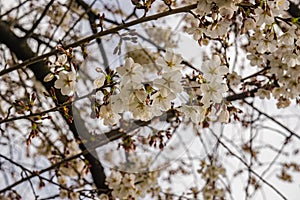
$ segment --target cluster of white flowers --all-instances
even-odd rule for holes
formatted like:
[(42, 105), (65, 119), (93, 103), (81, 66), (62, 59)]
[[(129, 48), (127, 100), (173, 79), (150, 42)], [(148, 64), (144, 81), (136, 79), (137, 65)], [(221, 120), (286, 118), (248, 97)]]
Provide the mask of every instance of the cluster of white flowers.
[[(130, 171), (135, 171), (139, 173), (132, 173), (115, 170), (111, 170), (110, 175), (106, 177), (106, 182), (109, 188), (112, 189), (111, 196), (115, 199), (125, 200), (130, 199), (134, 200), (145, 197), (146, 193), (147, 194), (159, 193), (159, 188), (157, 185), (157, 180), (160, 175), (160, 171), (144, 172), (139, 172), (141, 168), (146, 169), (146, 166), (149, 166), (150, 164), (148, 160), (143, 160), (140, 157), (131, 155), (129, 158), (131, 163), (124, 163), (120, 167), (124, 166), (124, 170), (130, 168), (129, 172)], [(105, 194), (101, 194), (100, 197), (101, 200), (109, 199), (109, 195)]]
[[(188, 117), (195, 123), (198, 123), (204, 121), (208, 113), (211, 121), (216, 121), (218, 115), (218, 121), (227, 123), (229, 120), (229, 112), (225, 109), (227, 108), (223, 101), (223, 97), (228, 90), (227, 86), (224, 80), (224, 76), (228, 73), (228, 68), (222, 64), (220, 57), (217, 55), (213, 55), (212, 58), (207, 60), (203, 62), (201, 69), (202, 74), (200, 79), (190, 83), (196, 90), (195, 92), (190, 94), (191, 102), (198, 102), (198, 105), (182, 105), (178, 110), (184, 113)], [(215, 107), (220, 108), (220, 105), (222, 105), (222, 110), (216, 109)], [(211, 108), (209, 114), (208, 112), (209, 108)], [(197, 100), (201, 97), (200, 101)]]
[[(44, 81), (47, 82), (51, 81), (55, 76), (57, 79), (55, 82), (54, 87), (61, 90), (61, 93), (64, 95), (70, 96), (74, 94), (75, 89), (76, 85), (76, 73), (74, 69), (72, 67), (68, 66), (68, 58), (66, 54), (61, 54), (63, 55), (59, 55), (57, 59), (54, 63), (53, 65), (51, 62), (50, 68), (51, 66), (50, 70), (51, 72), (44, 77)], [(70, 68), (72, 70), (66, 70), (66, 68)]]
[(160, 75), (153, 80), (151, 79), (152, 85), (144, 83), (144, 73), (143, 66), (137, 63), (130, 57), (125, 60), (125, 65), (117, 68), (118, 75), (120, 76), (119, 93), (113, 94), (110, 98), (109, 104), (101, 107), (100, 115), (107, 124), (114, 125), (120, 118), (119, 114), (128, 111), (132, 113), (134, 118), (137, 119), (147, 121), (156, 116), (160, 116), (162, 112), (171, 109), (171, 102), (175, 99), (177, 94), (183, 91), (183, 88), (180, 82), (182, 78), (182, 75), (180, 71), (183, 67), (181, 63), (182, 59), (181, 56), (170, 51), (166, 51), (165, 58), (160, 57), (156, 60), (156, 64), (160, 71)]
[(59, 194), (61, 199), (66, 199), (75, 200), (79, 199), (79, 192), (71, 191), (69, 191), (63, 188), (67, 188), (68, 188), (67, 183), (68, 182), (66, 177), (65, 176), (61, 176), (57, 177), (57, 179), (58, 184), (62, 187), (61, 189), (60, 187), (60, 192)]
[[(187, 33), (192, 34), (194, 39), (199, 41), (202, 44), (207, 44), (207, 39), (221, 38), (227, 34), (231, 23), (232, 24), (234, 20), (243, 38), (248, 38), (249, 43), (244, 46), (247, 53), (247, 58), (252, 66), (256, 66), (260, 68), (268, 68), (265, 79), (265, 84), (260, 85), (264, 88), (258, 88), (256, 95), (263, 99), (268, 99), (272, 96), (276, 99), (278, 108), (286, 107), (290, 104), (291, 100), (299, 97), (300, 93), (299, 79), (300, 53), (300, 30), (296, 20), (286, 17), (285, 13), (289, 8), (289, 1), (281, 0), (254, 1), (242, 2), (239, 0), (228, 1), (220, 0), (205, 0), (198, 1), (198, 5), (194, 12), (198, 15), (194, 19), (189, 21), (190, 27), (186, 28)], [(221, 90), (219, 86), (212, 83), (209, 85), (201, 84), (202, 92), (208, 92), (213, 91), (217, 88)], [(238, 86), (240, 78), (235, 74), (228, 77), (230, 86)], [(217, 102), (221, 99), (220, 90), (214, 98)], [(204, 95), (202, 102), (205, 103), (208, 96)], [(207, 72), (203, 72), (206, 79), (209, 79)]]
[[(59, 191), (59, 195), (60, 199), (68, 199), (75, 200), (79, 199), (80, 193), (73, 190), (68, 190), (72, 181), (71, 180), (80, 176), (84, 177), (85, 173), (83, 173), (84, 169), (85, 169), (85, 165), (84, 161), (79, 158), (76, 158), (64, 163), (59, 166), (59, 170), (56, 174), (57, 178), (57, 183), (60, 187)], [(63, 141), (64, 145), (57, 145), (56, 148), (54, 146), (48, 145), (45, 141), (40, 143), (37, 147), (37, 155), (43, 155), (47, 156), (51, 163), (54, 164), (59, 162), (63, 159), (61, 156), (62, 154), (67, 157), (70, 157), (79, 153), (80, 153), (80, 149), (78, 148), (78, 144), (73, 140), (69, 140), (65, 137), (61, 137), (59, 142)], [(73, 189), (82, 187), (80, 182), (73, 182), (72, 187)], [(54, 143), (56, 141), (51, 141)]]
[(191, 27), (187, 28), (187, 33), (191, 34), (195, 40), (203, 39), (203, 35), (213, 38), (223, 37), (228, 31), (228, 29), (231, 23), (230, 20), (233, 16), (235, 11), (237, 11), (238, 7), (237, 5), (242, 0), (199, 0), (195, 13), (202, 17), (199, 19), (194, 19), (191, 23)]
[(222, 166), (218, 165), (213, 161), (212, 163), (207, 163), (203, 160), (201, 163), (201, 167), (198, 171), (198, 173), (200, 173), (202, 177), (206, 182), (206, 183), (202, 189), (202, 193), (203, 197), (204, 200), (221, 199), (224, 198), (225, 192), (223, 188), (222, 189), (218, 183), (221, 178), (221, 177), (225, 176), (225, 170)]
[[(106, 181), (109, 187), (112, 191), (111, 195), (114, 199), (118, 199), (123, 200), (131, 199), (133, 200), (145, 197), (146, 193), (151, 193), (156, 190), (157, 185), (157, 181), (159, 173), (157, 172), (134, 173), (125, 173), (114, 170), (112, 170), (110, 176), (106, 177)], [(105, 195), (102, 195), (102, 198), (105, 198)]]
[[(171, 109), (172, 104), (180, 93), (184, 91), (183, 84), (184, 77), (182, 72), (184, 67), (181, 56), (167, 49), (164, 57), (158, 57), (155, 62), (157, 69), (157, 75), (151, 79), (146, 81), (143, 66), (136, 62), (130, 57), (125, 59), (125, 65), (117, 68), (116, 70), (120, 78), (117, 91), (110, 96), (108, 104), (101, 106), (99, 115), (106, 125), (114, 125), (119, 121), (121, 113), (128, 111), (132, 113), (134, 119), (146, 121), (151, 120), (154, 116), (159, 116), (165, 111)], [(214, 55), (211, 60), (205, 61), (201, 67), (204, 82), (197, 85), (200, 89), (198, 95), (202, 97), (201, 101), (187, 105), (182, 102), (177, 103), (175, 109), (183, 113), (186, 118), (197, 124), (205, 119), (207, 108), (213, 105), (222, 103), (224, 93), (228, 90), (223, 78), (228, 72), (228, 68), (223, 65), (219, 56)], [(96, 88), (103, 85), (104, 81), (102, 77), (100, 77), (94, 81)], [(198, 99), (195, 95), (194, 100)], [(229, 120), (220, 120), (224, 122)]]
[[(210, 14), (212, 11), (213, 6), (216, 6), (217, 10), (218, 8), (217, 12), (214, 13), (218, 14), (218, 12), (221, 16), (231, 18), (233, 15), (234, 11), (236, 11), (238, 7), (235, 5), (241, 2), (241, 0), (199, 0), (197, 8), (196, 13), (203, 16), (204, 15)], [(214, 19), (219, 16), (215, 16)]]
[(159, 45), (163, 48), (174, 48), (177, 46), (177, 42), (174, 39), (174, 35), (170, 27), (163, 27), (165, 28), (159, 27), (151, 27), (149, 28), (145, 28), (146, 31), (149, 36), (156, 44), (161, 44)]
[(157, 67), (155, 63), (155, 61), (159, 55), (158, 53), (154, 53), (148, 49), (144, 48), (140, 48), (142, 47), (138, 45), (127, 45), (126, 48), (126, 57), (131, 57), (134, 61), (134, 62), (139, 64), (143, 66), (144, 73), (155, 73)]
[(289, 1), (279, 0), (273, 1), (265, 1), (262, 5), (255, 9), (255, 12), (246, 20), (250, 23), (245, 24), (245, 29), (249, 31), (250, 36), (249, 41), (249, 45), (247, 45), (246, 50), (248, 54), (247, 58), (249, 59), (252, 66), (256, 66), (262, 68), (268, 67), (270, 76), (275, 76), (276, 85), (272, 86), (273, 90), (262, 88), (258, 89), (256, 95), (263, 99), (264, 98), (270, 99), (271, 94), (278, 100), (277, 104), (278, 108), (287, 107), (290, 103), (290, 99), (294, 99), (300, 95), (299, 77), (300, 61), (300, 33), (298, 25), (294, 24), (291, 22), (287, 23), (283, 21), (280, 23), (275, 22), (275, 18), (279, 19), (282, 17), (282, 13), (289, 8)]
[(206, 80), (206, 83), (201, 84), (201, 91), (203, 95), (203, 97), (201, 101), (204, 105), (206, 107), (210, 106), (211, 102), (216, 103), (221, 103), (223, 98), (222, 95), (228, 90), (227, 85), (223, 83), (223, 79), (224, 75), (228, 73), (228, 69), (225, 65), (221, 65), (221, 61), (219, 56), (215, 55), (213, 55), (212, 59), (204, 62), (202, 66), (201, 71), (203, 72), (203, 76)]
[[(36, 155), (43, 155), (45, 156), (54, 164), (61, 161), (62, 157), (61, 158), (62, 153), (65, 156), (70, 157), (77, 154), (81, 152), (79, 148), (78, 149), (78, 144), (73, 140), (69, 140), (65, 137), (61, 137), (59, 143), (56, 147), (52, 146), (51, 147), (47, 141), (42, 141), (37, 147), (37, 151)], [(65, 163), (60, 166), (60, 177), (75, 177), (79, 174), (80, 174), (83, 169), (85, 165), (83, 161), (79, 158), (75, 159), (72, 159), (72, 160)], [(59, 141), (51, 141), (51, 143), (54, 143)], [(64, 142), (62, 146), (60, 142)], [(61, 151), (59, 152), (56, 151)]]

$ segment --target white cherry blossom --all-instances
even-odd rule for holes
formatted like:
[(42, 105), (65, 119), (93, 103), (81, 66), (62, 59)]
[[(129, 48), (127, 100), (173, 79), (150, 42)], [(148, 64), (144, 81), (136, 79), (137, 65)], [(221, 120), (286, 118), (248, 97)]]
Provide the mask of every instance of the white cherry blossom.
[(126, 58), (125, 63), (125, 65), (117, 68), (117, 72), (121, 75), (122, 79), (121, 80), (122, 85), (124, 85), (129, 82), (133, 82), (140, 83), (142, 80), (143, 74), (143, 70), (141, 65), (137, 63), (135, 63), (133, 59), (129, 57), (130, 58)]
[(289, 8), (290, 2), (286, 0), (277, 0), (275, 1), (276, 3), (276, 7), (281, 11), (290, 9)]
[(197, 123), (196, 124), (203, 121), (205, 118), (205, 114), (206, 110), (202, 107), (198, 106), (182, 105), (178, 110), (183, 113), (186, 117), (191, 119), (193, 123)]
[(291, 28), (291, 29), (286, 32), (279, 37), (279, 42), (281, 42), (283, 44), (291, 46), (294, 45), (294, 41), (296, 37), (297, 39), (296, 33), (295, 35), (295, 30)]
[(109, 105), (102, 105), (100, 109), (100, 115), (99, 113), (100, 118), (104, 120), (104, 125), (113, 125), (117, 123), (121, 117), (120, 115), (112, 111), (111, 106), (111, 104), (107, 104)]
[(235, 72), (231, 72), (233, 73), (229, 73), (227, 76), (227, 80), (228, 80), (231, 87), (234, 87), (240, 84), (241, 82), (242, 77)]
[(156, 60), (157, 67), (158, 66), (162, 68), (164, 72), (168, 72), (176, 70), (180, 70), (183, 69), (184, 65), (182, 64), (181, 63), (183, 59), (182, 59), (181, 55), (175, 53), (168, 49), (166, 52), (165, 56), (164, 58), (160, 57)]
[(58, 79), (55, 82), (54, 87), (58, 89), (61, 89), (61, 93), (64, 95), (71, 96), (69, 95), (73, 94), (76, 86), (76, 74), (72, 71), (68, 72), (64, 71), (60, 71), (58, 75)]
[(135, 186), (134, 187), (135, 183), (135, 175), (133, 174), (125, 174), (122, 180), (122, 182), (124, 185), (124, 187), (129, 187), (134, 188)]
[(270, 91), (269, 91), (265, 89), (260, 88), (260, 90), (259, 88), (256, 94), (256, 96), (257, 96), (261, 99), (268, 98), (266, 99), (270, 99), (270, 93), (271, 95)]
[(134, 118), (137, 119), (144, 121), (147, 121), (152, 119), (153, 117), (153, 110), (151, 106), (146, 103), (146, 101), (142, 101), (135, 97), (129, 103), (129, 111), (131, 111), (133, 115)]
[(218, 121), (222, 123), (228, 123), (229, 122), (230, 114), (228, 110), (226, 109), (222, 109), (219, 115), (219, 117)]
[(171, 101), (175, 99), (176, 97), (177, 96), (173, 93), (166, 94), (166, 95), (159, 91), (157, 92), (153, 95), (152, 96), (151, 98), (153, 99), (152, 105), (155, 107), (156, 106), (163, 111), (166, 111), (170, 109), (171, 107)]
[(204, 78), (208, 80), (208, 81), (212, 81), (216, 80), (217, 81), (221, 81), (223, 76), (228, 73), (228, 69), (226, 66), (222, 65), (221, 66), (221, 61), (219, 56), (215, 55), (214, 55), (212, 59), (204, 62), (202, 65), (201, 70), (203, 73)]
[(269, 40), (271, 39), (264, 39), (262, 40), (257, 44), (256, 48), (258, 53), (262, 53), (269, 52), (273, 53), (274, 52), (278, 49), (277, 48), (276, 44), (273, 39)]
[(124, 102), (128, 101), (133, 98), (138, 97), (141, 101), (145, 100), (145, 99), (147, 95), (142, 84), (140, 84), (132, 82), (129, 82), (121, 88), (121, 91), (119, 95), (120, 97), (123, 101)]
[(114, 189), (114, 188), (119, 186), (122, 180), (122, 174), (118, 171), (113, 170), (110, 175), (111, 176), (107, 176), (106, 179), (107, 184), (108, 182), (108, 186), (110, 189)]
[(274, 21), (274, 17), (271, 15), (273, 14), (266, 11), (259, 7), (256, 10), (255, 8), (256, 18), (256, 22), (257, 26), (261, 26), (265, 24), (267, 25), (271, 25)]
[(106, 79), (106, 76), (105, 75), (101, 73), (99, 77), (97, 77), (94, 81), (94, 88), (97, 88), (95, 89), (102, 87), (103, 86)]
[(127, 110), (128, 110), (128, 103), (124, 102), (123, 98), (118, 94), (119, 95), (113, 95), (110, 97), (111, 107), (112, 112), (119, 113), (121, 113)]
[(226, 85), (218, 82), (213, 81), (213, 82), (201, 84), (201, 86), (200, 88), (203, 95), (201, 102), (206, 106), (208, 106), (212, 103), (210, 102), (217, 103), (221, 103), (223, 98), (223, 93), (225, 93), (228, 89)]
[(253, 21), (255, 20), (251, 18), (247, 18), (244, 22), (243, 24), (245, 29), (247, 30), (251, 30), (255, 29), (256, 25), (255, 21)]
[(179, 93), (183, 91), (183, 88), (180, 82), (182, 78), (182, 75), (180, 71), (173, 71), (171, 72), (162, 74), (162, 78), (155, 79), (153, 82), (155, 84), (153, 85), (157, 87), (160, 89), (165, 89), (174, 93)]
[(196, 13), (202, 16), (207, 14), (211, 11), (211, 7), (212, 7), (211, 3), (206, 0), (200, 0), (202, 1), (198, 1), (197, 10), (196, 8)]
[(186, 29), (186, 31), (187, 33), (192, 35), (194, 40), (198, 41), (202, 36), (203, 34), (203, 30), (201, 28), (197, 27), (190, 27)]
[(62, 66), (66, 64), (68, 60), (68, 58), (66, 54), (61, 54), (63, 55), (59, 55), (55, 63), (55, 65), (60, 66)]
[(209, 25), (209, 26), (205, 31), (205, 33), (209, 36), (213, 38), (217, 38), (223, 36), (228, 33), (228, 29), (231, 23), (231, 22), (227, 20), (224, 20), (220, 21), (211, 25)]

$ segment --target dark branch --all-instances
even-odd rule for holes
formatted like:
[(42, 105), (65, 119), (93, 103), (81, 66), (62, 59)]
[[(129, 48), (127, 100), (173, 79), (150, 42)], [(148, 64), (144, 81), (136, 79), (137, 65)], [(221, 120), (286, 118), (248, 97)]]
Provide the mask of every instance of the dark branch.
[(290, 5), (289, 10), (288, 8), (288, 13), (293, 17), (298, 18), (296, 17), (300, 17), (300, 13), (299, 4), (296, 4), (291, 1), (289, 1)]
[[(18, 37), (11, 31), (9, 26), (7, 22), (0, 21), (0, 43), (4, 44), (16, 55), (18, 59), (23, 60), (27, 60), (36, 56), (35, 54), (29, 46), (26, 40)], [(95, 152), (90, 152), (85, 154), (85, 158), (89, 163), (91, 167), (90, 170), (97, 188), (103, 190), (108, 189), (104, 183), (103, 178), (105, 181), (105, 174), (103, 168), (97, 159), (93, 156)], [(54, 80), (50, 82), (43, 82), (44, 77), (49, 73), (49, 69), (47, 65), (43, 62), (37, 62), (28, 66), (32, 71), (35, 75), (36, 79), (40, 81), (49, 92), (54, 83)], [(80, 114), (77, 114), (77, 124), (71, 122), (65, 118), (70, 130), (72, 131), (75, 138), (79, 141), (82, 141), (80, 136), (84, 135), (88, 138), (89, 133), (88, 129), (85, 127), (84, 123), (81, 118), (79, 118)], [(56, 90), (57, 97), (58, 101), (58, 105), (63, 103), (67, 101), (67, 97), (60, 95), (59, 90)], [(82, 151), (86, 151), (86, 148), (82, 142), (80, 142), (79, 146)], [(70, 111), (76, 112), (76, 108), (72, 110), (72, 106), (68, 106)]]
[(25, 38), (31, 37), (30, 36), (34, 31), (40, 23), (45, 16), (49, 9), (52, 4), (53, 4), (54, 0), (51, 0), (46, 6), (44, 10), (43, 11), (43, 12), (39, 18), (33, 25), (31, 28), (24, 37)]
[[(145, 17), (134, 20), (125, 24), (122, 24), (114, 28), (110, 29), (100, 32), (96, 33), (70, 44), (65, 46), (65, 49), (77, 47), (83, 44), (90, 42), (95, 39), (107, 35), (118, 32), (119, 31), (135, 25), (149, 21), (155, 20), (168, 16), (189, 11), (196, 8), (197, 4), (187, 6), (183, 7), (160, 13)], [(2, 76), (13, 71), (21, 68), (25, 66), (33, 64), (53, 55), (59, 52), (60, 51), (56, 49), (51, 51), (50, 52), (39, 56), (31, 57), (30, 59), (24, 60), (24, 62), (4, 70), (0, 71), (0, 76)]]

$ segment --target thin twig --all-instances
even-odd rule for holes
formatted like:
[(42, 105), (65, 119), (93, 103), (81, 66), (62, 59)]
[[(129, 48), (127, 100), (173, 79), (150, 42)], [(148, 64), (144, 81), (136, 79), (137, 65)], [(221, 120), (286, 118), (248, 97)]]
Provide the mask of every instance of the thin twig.
[[(87, 37), (75, 42), (68, 45), (64, 46), (65, 49), (73, 48), (89, 42), (97, 38), (114, 33), (115, 33), (121, 30), (135, 25), (149, 21), (156, 20), (160, 18), (176, 14), (190, 11), (191, 9), (195, 9), (197, 6), (197, 4), (193, 4), (191, 5), (164, 12), (141, 18), (127, 23), (123, 24), (111, 29), (93, 34)], [(0, 71), (0, 76), (2, 76), (13, 71), (40, 61), (57, 53), (61, 50), (55, 49), (51, 51), (42, 55), (29, 59), (19, 64), (9, 68)]]

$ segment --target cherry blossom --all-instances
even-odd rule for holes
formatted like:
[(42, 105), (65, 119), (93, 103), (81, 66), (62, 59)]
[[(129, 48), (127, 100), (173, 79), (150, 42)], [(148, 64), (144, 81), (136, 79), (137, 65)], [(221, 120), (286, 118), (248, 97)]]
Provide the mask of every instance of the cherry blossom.
[(62, 66), (66, 64), (68, 60), (68, 58), (66, 54), (61, 54), (63, 55), (59, 55), (55, 63), (55, 65), (60, 66)]
[(114, 188), (119, 186), (122, 180), (122, 174), (118, 171), (113, 170), (110, 175), (110, 177), (109, 175), (106, 179), (106, 183), (107, 182), (110, 189), (114, 189)]
[(106, 76), (103, 74), (101, 74), (101, 75), (97, 77), (94, 81), (94, 88), (97, 88), (95, 89), (102, 87), (103, 86), (106, 79)]
[(200, 89), (203, 94), (201, 101), (205, 106), (209, 106), (211, 102), (217, 103), (221, 103), (221, 102), (223, 98), (223, 92), (224, 94), (227, 90), (228, 89), (226, 85), (218, 82), (213, 81), (213, 82), (202, 84)]
[(100, 118), (104, 120), (104, 125), (113, 125), (117, 123), (121, 117), (120, 115), (115, 113), (116, 112), (113, 112), (111, 108), (111, 104), (107, 104), (109, 105), (102, 105), (100, 109)]
[(271, 12), (266, 12), (268, 11), (264, 10), (260, 7), (259, 6), (256, 10), (255, 8), (256, 18), (256, 23), (258, 26), (265, 25), (271, 25), (274, 21), (274, 17), (273, 17)]
[(259, 88), (256, 94), (260, 99), (264, 99), (265, 98), (270, 99), (270, 91), (260, 88), (260, 90)]
[[(156, 191), (152, 189), (156, 188), (157, 180), (158, 176), (160, 175), (159, 171), (150, 172), (136, 173), (132, 173), (120, 172), (115, 170), (111, 170), (111, 174), (106, 177), (106, 182), (112, 191), (111, 194), (113, 198), (124, 199), (131, 199), (135, 200), (145, 196), (147, 194), (154, 194), (159, 192), (159, 188)], [(150, 161), (144, 161), (139, 157), (130, 155), (128, 159), (135, 164), (131, 165), (133, 169), (143, 168), (148, 166)], [(123, 163), (125, 168), (131, 168), (127, 163)], [(106, 196), (103, 195), (103, 199), (105, 200)]]
[(175, 99), (176, 97), (177, 96), (173, 93), (171, 93), (163, 94), (163, 93), (159, 91), (160, 92), (157, 92), (153, 95), (152, 96), (153, 101), (152, 104), (154, 107), (156, 106), (163, 111), (166, 111), (170, 109), (171, 107), (171, 101)]
[(228, 80), (231, 87), (234, 87), (239, 85), (241, 81), (242, 77), (241, 76), (236, 73), (238, 72), (231, 72), (233, 73), (229, 73), (226, 78), (228, 79), (226, 80)]
[(199, 21), (197, 19), (193, 19), (191, 23), (192, 25), (191, 27), (187, 27), (186, 30), (187, 33), (192, 35), (194, 40), (198, 41), (202, 36), (203, 32), (202, 28), (198, 27)]
[(206, 111), (203, 107), (199, 106), (191, 106), (187, 105), (183, 105), (177, 109), (181, 112), (183, 112), (186, 117), (191, 119), (192, 121), (193, 122), (197, 124), (203, 121), (205, 117), (205, 113)]
[[(34, 76), (37, 81), (43, 80), (47, 90), (44, 96), (39, 95), (40, 106), (35, 105), (33, 97), (20, 98), (16, 93), (12, 99), (19, 99), (9, 105), (9, 99), (2, 102), (9, 110), (3, 109), (1, 123), (24, 119), (29, 123), (30, 132), (29, 139), (37, 138), (47, 141), (36, 146), (36, 151), (47, 158), (55, 166), (49, 174), (58, 185), (57, 197), (63, 199), (79, 199), (86, 195), (104, 200), (113, 199), (122, 200), (148, 198), (164, 198), (160, 195), (173, 194), (167, 189), (162, 191), (158, 182), (160, 171), (149, 172), (153, 163), (137, 154), (131, 158), (130, 154), (143, 145), (148, 145), (146, 150), (153, 149), (163, 151), (172, 136), (190, 127), (198, 131), (210, 127), (211, 133), (216, 136), (220, 149), (230, 150), (234, 141), (227, 138), (226, 134), (214, 134), (214, 126), (234, 121), (247, 128), (255, 128), (252, 123), (257, 116), (264, 116), (264, 119), (276, 122), (254, 103), (269, 99), (280, 108), (300, 103), (300, 39), (299, 18), (288, 15), (290, 3), (284, 0), (264, 0), (258, 1), (250, 0), (212, 0), (154, 1), (131, 0), (134, 10), (144, 11), (145, 16), (137, 19), (126, 17), (122, 10), (115, 10), (114, 6), (107, 6), (119, 14), (125, 23), (109, 25), (109, 20), (100, 16), (93, 25), (102, 34), (94, 34), (82, 40), (78, 40), (77, 30), (74, 26), (62, 41), (68, 48), (59, 47), (54, 50), (50, 49), (58, 40), (52, 38), (45, 42), (42, 35), (36, 53), (39, 57), (17, 63), (16, 67), (21, 66), (22, 70), (14, 72), (14, 67), (2, 67), (3, 81), (12, 79), (16, 83), (14, 75), (7, 76), (6, 72), (11, 70), (21, 78)], [(80, 117), (92, 116), (92, 120), (83, 117), (85, 123), (90, 125), (97, 115), (96, 123), (86, 128), (96, 128), (112, 136), (117, 148), (125, 150), (126, 162), (120, 163), (114, 156), (114, 151), (110, 151), (104, 158), (107, 162), (120, 164), (115, 168), (105, 168), (103, 183), (110, 189), (95, 188), (91, 184), (87, 189), (85, 184), (90, 182), (89, 178), (85, 179), (86, 173), (93, 173), (95, 165), (88, 159), (89, 152), (83, 154), (77, 147), (78, 134), (75, 130), (71, 140), (68, 134), (73, 131), (75, 123), (71, 122), (72, 112), (64, 107), (64, 102), (77, 109), (77, 102), (80, 106)], [(227, 198), (231, 193), (232, 186), (226, 182), (224, 170), (215, 151), (200, 163), (200, 168), (195, 175), (195, 182), (200, 178), (204, 184), (192, 186), (184, 195), (194, 195), (193, 198), (214, 199)], [(175, 52), (182, 50), (173, 39), (174, 32), (182, 29), (192, 36), (195, 44), (205, 48), (204, 55), (199, 55), (194, 60)], [(59, 134), (56, 141), (42, 133), (39, 138), (34, 132), (44, 128), (38, 127), (44, 118), (55, 123), (54, 112), (60, 109), (66, 112), (60, 116), (68, 119), (53, 127), (67, 123), (71, 128)], [(125, 57), (117, 57), (122, 66), (116, 67), (106, 65), (106, 60), (113, 61), (106, 38), (108, 34), (119, 38), (118, 53), (126, 49)], [(80, 64), (85, 62), (93, 65), (105, 63), (105, 72), (99, 69), (96, 80), (85, 80), (77, 75), (76, 70), (83, 70)], [(153, 20), (179, 13), (183, 10), (188, 16), (181, 19), (177, 27), (161, 26), (164, 20)], [(253, 167), (261, 158), (255, 156), (257, 144), (248, 149), (243, 143), (249, 141), (242, 136), (241, 148), (252, 157)], [(44, 58), (51, 54), (45, 61), (46, 70), (42, 78), (33, 70), (36, 59)], [(95, 46), (87, 44), (99, 36), (105, 44), (100, 49), (103, 59), (98, 59), (99, 53), (89, 52)], [(12, 65), (19, 55), (6, 56), (9, 45), (3, 45), (4, 50), (3, 59), (7, 65)], [(142, 34), (132, 31), (125, 32), (124, 26), (130, 29), (141, 21), (145, 21), (140, 27), (144, 28)], [(171, 164), (168, 177), (164, 173), (161, 178), (172, 182), (172, 175), (178, 172), (171, 167), (178, 166)], [(19, 86), (27, 92), (37, 91), (35, 87), (24, 88), (30, 82), (24, 79)], [(99, 94), (73, 95), (90, 87)], [(57, 15), (49, 16), (53, 22), (58, 22), (64, 13), (61, 9)], [(250, 174), (247, 189), (255, 182), (255, 173)], [(248, 107), (242, 111), (238, 109), (246, 104), (233, 103), (229, 101), (246, 102)], [(71, 13), (76, 17), (82, 6), (78, 5)], [(49, 98), (50, 107), (43, 105), (42, 98)], [(55, 23), (50, 23), (48, 34), (52, 34)], [(135, 46), (131, 46), (130, 42), (136, 43), (140, 36), (144, 39)], [(25, 35), (25, 39), (36, 40), (33, 35)], [(95, 100), (92, 104), (92, 114), (86, 107), (91, 105), (91, 100)], [(53, 90), (53, 81), (55, 88), (59, 90), (63, 97)], [(250, 109), (256, 111), (251, 114), (251, 122), (248, 114)], [(40, 54), (40, 47), (45, 49), (46, 54)], [(77, 154), (81, 156), (75, 159), (67, 160)], [(182, 165), (180, 172), (188, 174)], [(259, 175), (261, 187), (265, 182)], [(55, 144), (48, 149), (47, 142)], [(255, 195), (256, 189), (246, 195)], [(251, 142), (255, 142), (256, 138), (250, 136)], [(96, 56), (94, 60), (87, 60), (91, 56)], [(86, 18), (93, 15), (82, 13)], [(29, 68), (24, 67), (26, 63), (31, 63)], [(56, 10), (53, 3), (49, 9)], [(297, 136), (296, 132), (286, 138)], [(250, 104), (247, 98), (255, 99)], [(203, 58), (199, 65), (197, 58)], [(14, 93), (13, 89), (7, 92), (8, 94)], [(139, 133), (147, 135), (144, 139)], [(105, 8), (105, 14), (111, 12)], [(94, 12), (91, 4), (90, 13)], [(160, 126), (167, 123), (167, 128)], [(178, 9), (182, 3), (185, 7)], [(86, 77), (91, 76), (87, 70)], [(12, 58), (12, 62), (4, 57)], [(145, 48), (151, 46), (152, 50)], [(263, 149), (260, 145), (259, 152)], [(233, 143), (227, 146), (229, 141)]]
[(209, 25), (208, 29), (206, 29), (205, 33), (209, 36), (213, 38), (218, 38), (219, 36), (223, 36), (229, 31), (227, 31), (231, 23), (231, 22), (227, 20), (223, 20), (221, 21), (220, 21), (216, 23)]
[(131, 58), (127, 58), (125, 61), (125, 65), (117, 68), (117, 72), (122, 76), (122, 81), (120, 82), (124, 85), (129, 82), (135, 82), (139, 83), (142, 81), (141, 79), (143, 76), (142, 66), (140, 64), (133, 62), (135, 61)]
[(197, 10), (196, 8), (196, 13), (200, 15), (204, 15), (208, 14), (211, 10), (211, 6), (212, 6), (210, 1), (204, 0), (202, 1), (198, 1)]
[(224, 123), (228, 123), (229, 122), (230, 114), (228, 110), (226, 109), (222, 109), (219, 115), (219, 117), (218, 121)]
[(228, 69), (226, 66), (222, 65), (221, 66), (221, 61), (219, 56), (214, 55), (212, 59), (204, 62), (202, 65), (201, 70), (203, 73), (204, 78), (208, 80), (209, 81), (221, 81), (223, 76), (228, 73)]
[(182, 60), (182, 57), (178, 54), (173, 53), (171, 50), (167, 50), (164, 58), (160, 57), (156, 60), (156, 64), (163, 69), (164, 72), (167, 72), (176, 70), (180, 70), (182, 69), (184, 65), (181, 64)]
[(119, 96), (125, 104), (128, 104), (128, 102), (135, 98), (137, 98), (141, 101), (144, 101), (146, 99), (147, 95), (147, 94), (143, 85), (142, 84), (138, 84), (133, 82), (130, 82), (121, 88), (121, 92), (118, 94)]
[(290, 9), (289, 8), (290, 2), (285, 0), (276, 0), (278, 1), (274, 1), (276, 2), (276, 7), (281, 11)]
[[(146, 101), (141, 101), (139, 98), (135, 97), (129, 102), (129, 111), (131, 111), (135, 119), (144, 120), (142, 121), (147, 121), (153, 118), (153, 108), (149, 105), (148, 105)], [(160, 112), (159, 114), (161, 114)]]
[(130, 187), (134, 188), (135, 182), (135, 175), (133, 174), (125, 174), (122, 180), (122, 182), (124, 185), (124, 187)]
[(116, 95), (113, 95), (110, 97), (111, 107), (112, 112), (117, 113), (121, 113), (128, 109), (127, 103), (123, 101), (123, 99), (120, 95), (120, 94)]
[(68, 72), (64, 71), (60, 71), (58, 75), (58, 79), (55, 82), (54, 87), (61, 90), (61, 93), (64, 95), (71, 96), (69, 95), (73, 94), (76, 86), (76, 74), (72, 71)]
[(181, 78), (182, 80), (182, 75), (180, 71), (174, 71), (167, 73), (163, 73), (161, 78), (156, 79), (153, 81), (154, 85), (155, 86), (160, 89), (168, 91), (175, 93), (179, 93), (183, 91), (183, 88), (181, 84), (180, 85)]

